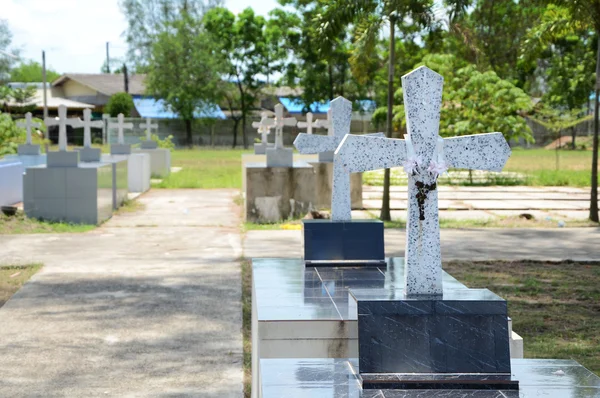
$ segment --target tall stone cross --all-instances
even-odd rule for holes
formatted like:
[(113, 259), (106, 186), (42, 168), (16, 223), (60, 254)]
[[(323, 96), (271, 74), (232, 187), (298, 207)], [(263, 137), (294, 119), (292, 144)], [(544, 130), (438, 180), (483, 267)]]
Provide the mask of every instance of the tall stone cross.
[(58, 142), (60, 151), (67, 151), (67, 124), (75, 128), (79, 127), (81, 122), (80, 118), (75, 118), (67, 119), (67, 107), (64, 105), (59, 105), (58, 110), (58, 118), (46, 118), (44, 121), (47, 127), (52, 126), (59, 125), (59, 137)]
[(277, 104), (275, 107), (275, 117), (273, 125), (275, 127), (276, 131), (275, 145), (275, 149), (283, 148), (283, 126), (296, 126), (297, 122), (296, 118), (291, 117), (289, 118), (283, 118), (283, 105)]
[(31, 129), (34, 128), (41, 128), (41, 124), (32, 121), (32, 114), (31, 112), (27, 112), (25, 116), (25, 121), (18, 121), (17, 124), (18, 127), (24, 127), (26, 130), (26, 144), (30, 145), (32, 144), (32, 140)]
[(140, 128), (145, 130), (146, 134), (146, 140), (149, 141), (151, 140), (152, 129), (158, 129), (158, 124), (154, 123), (153, 125), (151, 118), (146, 118), (145, 123), (138, 124)]
[[(294, 145), (300, 153), (307, 154), (312, 154), (335, 151), (338, 146), (345, 136), (350, 133), (352, 113), (352, 103), (343, 97), (338, 97), (332, 101), (330, 106), (331, 116), (332, 135), (315, 135), (303, 133), (299, 134), (295, 140)], [(351, 221), (351, 201), (350, 174), (334, 156), (333, 168), (331, 217), (333, 221)], [(374, 136), (383, 136), (383, 134), (377, 134)]]
[(92, 143), (91, 136), (91, 127), (100, 128), (104, 127), (104, 122), (101, 120), (96, 121), (92, 121), (91, 118), (92, 111), (89, 109), (85, 109), (83, 112), (84, 119), (80, 122), (80, 126), (83, 126), (84, 130), (84, 148), (90, 148)]
[(336, 158), (350, 171), (371, 170), (403, 166), (408, 175), (408, 209), (405, 263), (405, 294), (410, 295), (442, 295), (442, 277), (438, 207), (437, 177), (449, 167), (480, 170), (501, 171), (512, 151), (501, 133), (490, 133), (441, 139), (438, 134), (443, 83), (443, 77), (426, 67), (421, 67), (402, 77), (402, 83), (408, 134), (406, 140), (347, 135), (336, 152)]
[(308, 112), (306, 115), (306, 122), (298, 122), (297, 125), (298, 127), (304, 129), (305, 127), (307, 131), (306, 134), (312, 135), (313, 131), (313, 127), (318, 127), (318, 120), (316, 120), (314, 124), (313, 121), (313, 116), (312, 112)]
[(108, 127), (109, 129), (113, 128), (117, 128), (118, 130), (118, 143), (120, 144), (124, 144), (124, 129), (133, 129), (133, 123), (129, 122), (130, 123), (124, 123), (124, 116), (121, 112), (119, 115), (118, 113), (118, 119), (117, 123), (111, 122), (109, 122)]
[(267, 146), (268, 140), (267, 136), (270, 134), (270, 130), (275, 124), (275, 119), (269, 119), (267, 114), (268, 113), (264, 112), (261, 114), (261, 118), (260, 122), (253, 122), (252, 127), (257, 129), (258, 133), (261, 134), (261, 143)]

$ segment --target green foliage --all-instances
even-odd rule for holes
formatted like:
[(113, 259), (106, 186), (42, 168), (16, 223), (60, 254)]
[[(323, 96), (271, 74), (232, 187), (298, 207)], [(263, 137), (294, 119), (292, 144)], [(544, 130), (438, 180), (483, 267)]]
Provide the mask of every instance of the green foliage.
[(151, 140), (156, 142), (159, 148), (168, 149), (171, 151), (175, 151), (175, 145), (172, 140), (174, 138), (173, 135), (169, 135), (163, 139), (160, 139), (159, 135), (153, 134), (151, 136)]
[(12, 34), (8, 26), (8, 21), (5, 19), (0, 19), (0, 83), (10, 80), (10, 72), (12, 65), (16, 62), (15, 58), (19, 55), (17, 50), (10, 50), (9, 47), (12, 41)]
[(0, 113), (0, 156), (17, 153), (18, 143), (25, 142), (25, 130), (16, 126), (16, 124), (8, 113)]
[[(10, 71), (11, 81), (16, 82), (24, 82), (28, 83), (33, 82), (43, 82), (42, 65), (36, 61), (30, 60), (30, 61), (22, 63)], [(51, 69), (47, 69), (46, 72), (47, 82), (51, 82), (59, 78), (60, 74), (55, 71)]]
[(122, 92), (121, 93), (117, 93), (111, 96), (104, 108), (105, 113), (107, 113), (114, 117), (118, 116), (121, 112), (125, 117), (129, 117), (134, 107), (133, 99), (128, 93)]

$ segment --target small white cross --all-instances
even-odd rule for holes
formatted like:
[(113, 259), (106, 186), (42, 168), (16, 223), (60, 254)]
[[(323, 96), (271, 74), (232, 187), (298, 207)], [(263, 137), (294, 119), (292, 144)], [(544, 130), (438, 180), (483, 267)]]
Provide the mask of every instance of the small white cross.
[(332, 120), (332, 110), (331, 105), (327, 113), (327, 119), (320, 119), (316, 121), (315, 126), (316, 127), (320, 128), (324, 128), (328, 131), (328, 135), (333, 135), (333, 128), (331, 120)]
[(58, 110), (58, 118), (46, 118), (44, 121), (47, 127), (52, 126), (59, 125), (59, 151), (67, 151), (67, 124), (75, 128), (79, 127), (82, 121), (78, 118), (67, 119), (67, 107), (64, 105), (59, 105)]
[(96, 121), (92, 121), (91, 118), (92, 111), (90, 109), (86, 109), (83, 111), (84, 119), (80, 124), (84, 129), (84, 148), (90, 148), (92, 143), (91, 140), (91, 127), (100, 128), (104, 127), (104, 122), (101, 120)]
[(273, 126), (276, 128), (275, 148), (283, 148), (283, 126), (296, 126), (297, 122), (296, 118), (291, 117), (289, 118), (283, 118), (283, 105), (277, 104), (275, 107), (275, 117)]
[(263, 145), (267, 145), (268, 141), (267, 135), (270, 134), (270, 129), (274, 126), (275, 122), (274, 119), (269, 119), (267, 114), (268, 113), (264, 112), (261, 114), (261, 118), (260, 122), (253, 122), (252, 127), (257, 129), (258, 133), (261, 134), (261, 142)]
[(501, 171), (512, 151), (501, 133), (493, 133), (464, 136), (443, 139), (438, 135), (443, 83), (443, 77), (426, 67), (421, 67), (402, 77), (405, 112), (407, 119), (407, 140), (346, 135), (335, 155), (350, 172), (404, 166), (409, 176), (407, 230), (405, 262), (405, 294), (410, 295), (438, 295), (443, 293), (442, 280), (438, 203), (437, 176), (447, 167), (482, 170)]
[(152, 119), (147, 117), (145, 123), (139, 124), (139, 128), (144, 129), (145, 129), (147, 142), (151, 140), (151, 130), (154, 129), (158, 129), (158, 124), (152, 124)]
[[(338, 146), (345, 136), (350, 133), (352, 113), (352, 103), (343, 97), (339, 97), (331, 101), (330, 109), (328, 114), (330, 118), (329, 122), (331, 135), (315, 135), (302, 133), (298, 135), (293, 144), (301, 154), (314, 154), (335, 151)], [(333, 167), (331, 217), (333, 221), (351, 221), (350, 173), (346, 171), (340, 162), (334, 156)], [(373, 136), (384, 136), (380, 132)]]
[(122, 113), (118, 114), (118, 121), (117, 123), (109, 122), (108, 127), (109, 129), (116, 128), (118, 129), (118, 143), (120, 144), (124, 144), (124, 134), (123, 130), (126, 129), (132, 129), (134, 128), (133, 123), (129, 122), (128, 123), (124, 123), (124, 116)]
[(313, 116), (312, 112), (308, 112), (306, 115), (306, 122), (298, 122), (297, 124), (298, 128), (302, 128), (302, 129), (306, 128), (307, 132), (306, 133), (310, 135), (314, 134), (313, 133), (313, 127), (319, 127), (319, 121), (315, 119), (315, 123), (313, 123)]
[(19, 121), (17, 122), (17, 126), (26, 128), (26, 144), (32, 145), (32, 142), (31, 129), (34, 128), (41, 128), (41, 124), (37, 123), (38, 122), (33, 122), (32, 118), (32, 114), (33, 113), (29, 112), (25, 114), (25, 121)]

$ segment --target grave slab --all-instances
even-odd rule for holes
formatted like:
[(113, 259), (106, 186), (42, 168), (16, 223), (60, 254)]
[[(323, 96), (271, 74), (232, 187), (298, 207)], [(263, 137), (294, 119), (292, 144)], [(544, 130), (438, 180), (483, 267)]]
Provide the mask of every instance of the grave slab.
[(163, 178), (169, 175), (171, 171), (171, 151), (165, 148), (148, 149), (143, 147), (134, 149), (134, 153), (144, 153), (150, 155), (150, 172), (152, 177)]
[(23, 201), (23, 174), (25, 170), (24, 165), (20, 161), (8, 160), (0, 160), (0, 206), (10, 206)]
[(128, 192), (147, 192), (150, 188), (151, 169), (150, 162), (150, 155), (146, 153), (132, 153), (128, 155), (112, 155), (102, 154), (102, 162), (127, 161), (127, 170)]

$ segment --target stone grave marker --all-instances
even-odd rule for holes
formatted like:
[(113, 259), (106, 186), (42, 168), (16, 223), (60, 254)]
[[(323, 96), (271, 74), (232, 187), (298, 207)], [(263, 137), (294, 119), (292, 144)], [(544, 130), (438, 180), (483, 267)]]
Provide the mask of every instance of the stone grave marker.
[(158, 130), (158, 124), (152, 122), (152, 118), (146, 118), (145, 123), (138, 124), (140, 128), (145, 130), (146, 136), (146, 140), (141, 142), (141, 149), (157, 149), (159, 144), (151, 139), (152, 133), (152, 129)]
[(266, 163), (267, 167), (293, 167), (293, 150), (290, 148), (284, 148), (283, 141), (283, 130), (284, 126), (296, 126), (297, 122), (296, 118), (291, 117), (287, 118), (283, 118), (283, 105), (277, 104), (275, 107), (275, 118), (273, 119), (273, 126), (275, 129), (276, 134), (274, 148), (266, 148)]
[(99, 162), (101, 158), (101, 148), (92, 148), (91, 146), (92, 142), (91, 137), (91, 127), (99, 128), (103, 128), (104, 124), (103, 120), (91, 121), (91, 113), (92, 113), (90, 109), (83, 110), (84, 118), (80, 125), (84, 127), (84, 147), (80, 151), (80, 158), (82, 162)]
[(58, 136), (59, 151), (52, 151), (47, 154), (47, 163), (48, 167), (77, 167), (79, 160), (79, 151), (67, 151), (67, 124), (75, 128), (79, 127), (81, 123), (80, 118), (67, 118), (67, 107), (61, 104), (58, 108), (58, 118), (46, 118), (44, 121), (47, 127), (58, 125), (59, 129), (59, 138)]
[(261, 120), (258, 122), (253, 122), (252, 125), (253, 128), (257, 129), (257, 131), (261, 136), (261, 143), (254, 143), (254, 148), (255, 154), (259, 154), (263, 155), (266, 154), (266, 148), (271, 148), (275, 145), (268, 143), (268, 135), (270, 134), (270, 130), (274, 125), (274, 120), (269, 118), (266, 112), (261, 113)]
[(443, 82), (443, 78), (438, 74), (425, 67), (421, 67), (402, 77), (408, 132), (406, 140), (347, 135), (335, 154), (349, 172), (404, 166), (409, 177), (405, 287), (407, 295), (432, 294), (442, 294), (440, 239), (439, 231), (437, 177), (446, 171), (448, 167), (495, 171), (501, 171), (512, 151), (501, 133), (491, 133), (447, 138), (443, 139), (438, 135)]
[[(310, 262), (316, 261), (357, 260), (374, 260), (378, 262), (384, 260), (383, 233), (383, 223), (373, 220), (363, 220), (352, 223), (351, 216), (351, 198), (350, 173), (334, 156), (333, 163), (333, 171), (331, 213), (331, 221), (315, 220), (307, 220), (303, 221), (304, 235), (305, 261)], [(333, 153), (345, 136), (349, 134), (352, 114), (352, 103), (343, 97), (339, 97), (331, 101), (330, 112), (331, 135), (316, 135), (301, 133), (293, 143), (299, 152), (305, 154), (318, 154), (329, 152)], [(348, 242), (367, 239), (366, 244), (359, 246), (348, 244)], [(372, 136), (384, 136), (381, 132)]]
[(32, 140), (31, 132), (32, 128), (41, 128), (41, 124), (37, 123), (32, 120), (32, 113), (28, 112), (25, 116), (26, 116), (24, 121), (18, 121), (17, 126), (26, 128), (26, 143), (19, 145), (18, 150), (18, 155), (31, 155), (36, 156), (41, 154), (40, 145), (33, 145)]
[(315, 123), (313, 123), (313, 116), (312, 112), (308, 112), (306, 115), (306, 122), (299, 122), (297, 123), (297, 127), (302, 129), (306, 129), (306, 134), (311, 135), (313, 134), (313, 127), (318, 127), (318, 120), (315, 120)]
[(127, 155), (131, 154), (131, 145), (124, 142), (124, 129), (130, 129), (130, 130), (134, 128), (133, 123), (130, 122), (126, 123), (124, 121), (124, 116), (121, 112), (118, 116), (118, 120), (117, 123), (111, 122), (108, 123), (108, 129), (116, 128), (118, 132), (118, 144), (111, 144), (111, 155)]

